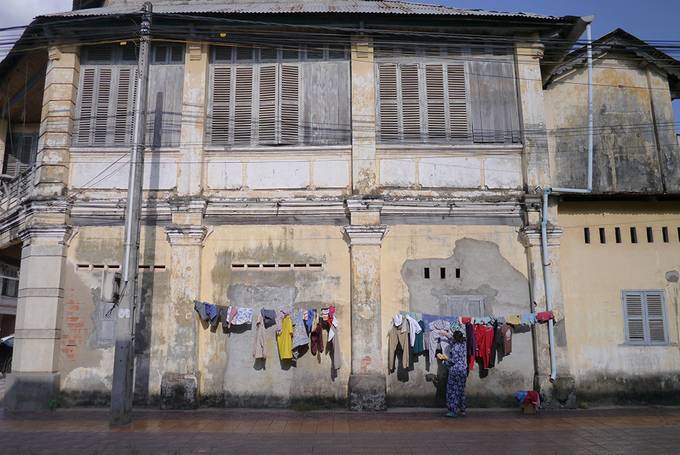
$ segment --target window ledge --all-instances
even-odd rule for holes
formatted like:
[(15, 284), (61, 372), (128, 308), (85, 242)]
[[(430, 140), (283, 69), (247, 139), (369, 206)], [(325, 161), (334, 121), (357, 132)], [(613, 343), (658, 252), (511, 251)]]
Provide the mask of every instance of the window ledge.
[(663, 343), (647, 344), (625, 343), (621, 343), (617, 346), (621, 347), (638, 348), (662, 348), (677, 347), (679, 343)]
[[(351, 152), (351, 147), (350, 143), (345, 145), (310, 145), (306, 146), (302, 145), (288, 146), (264, 146), (242, 147), (216, 146), (205, 146), (205, 152), (209, 154), (227, 153), (238, 154), (272, 154), (279, 155), (283, 153), (290, 154), (309, 154), (318, 155), (319, 152)], [(319, 158), (323, 158), (322, 154)]]
[(430, 144), (425, 143), (421, 144), (376, 144), (376, 150), (380, 153), (407, 153), (411, 155), (418, 152), (433, 153), (463, 153), (468, 154), (472, 153), (491, 154), (506, 154), (511, 153), (520, 154), (523, 149), (523, 144)]
[[(130, 146), (120, 146), (116, 147), (110, 146), (78, 146), (74, 147), (70, 147), (69, 151), (76, 154), (81, 153), (85, 154), (108, 153), (126, 153), (130, 151), (132, 147)], [(178, 153), (181, 149), (178, 147), (161, 147), (159, 148), (145, 148), (145, 154), (162, 153), (164, 154), (168, 153)]]

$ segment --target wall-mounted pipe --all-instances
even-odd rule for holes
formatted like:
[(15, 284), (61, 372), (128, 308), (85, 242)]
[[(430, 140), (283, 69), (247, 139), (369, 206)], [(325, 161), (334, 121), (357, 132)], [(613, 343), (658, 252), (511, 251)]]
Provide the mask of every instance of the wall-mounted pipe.
[[(561, 193), (588, 194), (592, 192), (593, 172), (593, 150), (594, 146), (593, 137), (593, 80), (592, 43), (591, 22), (586, 25), (587, 41), (588, 97), (588, 138), (587, 185), (586, 189), (570, 188), (544, 188), (542, 196), (541, 231), (541, 239), (543, 274), (547, 311), (553, 311), (551, 274), (550, 270), (551, 262), (548, 241), (547, 229), (549, 221), (548, 211), (550, 194)], [(550, 381), (554, 382), (557, 377), (557, 363), (555, 346), (554, 322), (551, 318), (548, 322), (548, 334), (551, 366)]]

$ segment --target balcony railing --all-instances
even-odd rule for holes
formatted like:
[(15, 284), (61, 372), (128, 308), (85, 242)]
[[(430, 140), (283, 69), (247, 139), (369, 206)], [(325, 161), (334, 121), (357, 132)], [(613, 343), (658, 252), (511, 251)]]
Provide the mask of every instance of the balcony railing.
[(4, 174), (0, 174), (0, 212), (6, 212), (19, 205), (22, 200), (30, 195), (34, 185), (35, 167), (31, 167), (16, 176), (12, 176)]

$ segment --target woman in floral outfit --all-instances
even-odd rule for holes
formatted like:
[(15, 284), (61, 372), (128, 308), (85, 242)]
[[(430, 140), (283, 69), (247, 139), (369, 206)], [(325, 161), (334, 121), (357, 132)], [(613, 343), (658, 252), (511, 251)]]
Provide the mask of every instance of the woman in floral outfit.
[(448, 417), (464, 416), (466, 407), (465, 404), (465, 389), (468, 372), (466, 341), (463, 328), (458, 324), (453, 323), (451, 327), (452, 335), (452, 341), (448, 355), (448, 359), (444, 361), (448, 369), (447, 397)]

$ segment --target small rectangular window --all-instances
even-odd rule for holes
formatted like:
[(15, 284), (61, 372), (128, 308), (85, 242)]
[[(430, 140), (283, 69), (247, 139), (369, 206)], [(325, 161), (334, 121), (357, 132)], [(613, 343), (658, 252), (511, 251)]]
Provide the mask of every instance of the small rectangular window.
[(274, 61), (277, 59), (278, 49), (274, 47), (264, 47), (259, 49), (260, 55), (260, 61)]
[(171, 49), (171, 62), (174, 63), (179, 63), (183, 62), (184, 56), (184, 54), (183, 47), (178, 45), (176, 46), (172, 46)]
[(445, 267), (441, 267), (440, 270), (440, 279), (446, 279), (446, 269)]
[(670, 239), (669, 238), (669, 234), (668, 229), (665, 225), (663, 228), (662, 226), (662, 234), (663, 242), (665, 243), (669, 243)]
[(599, 240), (601, 244), (606, 244), (606, 237), (605, 228), (601, 228), (603, 227), (599, 228)]
[(253, 48), (248, 46), (240, 46), (236, 48), (236, 60), (239, 61), (252, 61), (253, 59)]
[(214, 51), (213, 58), (214, 62), (227, 63), (231, 62), (232, 56), (232, 48), (225, 46), (213, 46)]
[(678, 227), (677, 230), (678, 237), (678, 241), (680, 241), (680, 227)]
[(622, 243), (621, 231), (620, 227), (615, 227), (615, 240), (618, 244)]
[(166, 46), (156, 46), (155, 45), (153, 55), (154, 53), (153, 62), (156, 63), (165, 63), (167, 58), (168, 47)]
[(455, 273), (456, 278), (459, 279), (461, 276), (461, 270), (460, 268), (456, 268)]
[(653, 231), (652, 227), (647, 227), (646, 230), (647, 243), (653, 243), (654, 239), (653, 238)]
[(668, 343), (668, 330), (666, 318), (665, 301), (665, 295), (663, 290), (645, 290), (641, 291), (622, 291), (622, 302), (624, 307), (625, 339), (627, 343), (648, 345), (655, 344), (664, 344)]
[(430, 269), (429, 267), (425, 267), (424, 270), (424, 278), (426, 279), (430, 279)]
[(586, 244), (590, 244), (590, 229), (587, 227), (585, 227), (584, 230), (584, 241)]
[(322, 46), (318, 45), (310, 45), (307, 49), (306, 56), (307, 60), (319, 60), (323, 59), (324, 52), (324, 48)]
[(630, 227), (630, 233), (631, 243), (635, 243), (634, 244), (638, 243), (638, 241), (636, 227)]
[(299, 60), (299, 49), (295, 47), (290, 47), (286, 48), (284, 47), (282, 51), (282, 59), (285, 60)]

